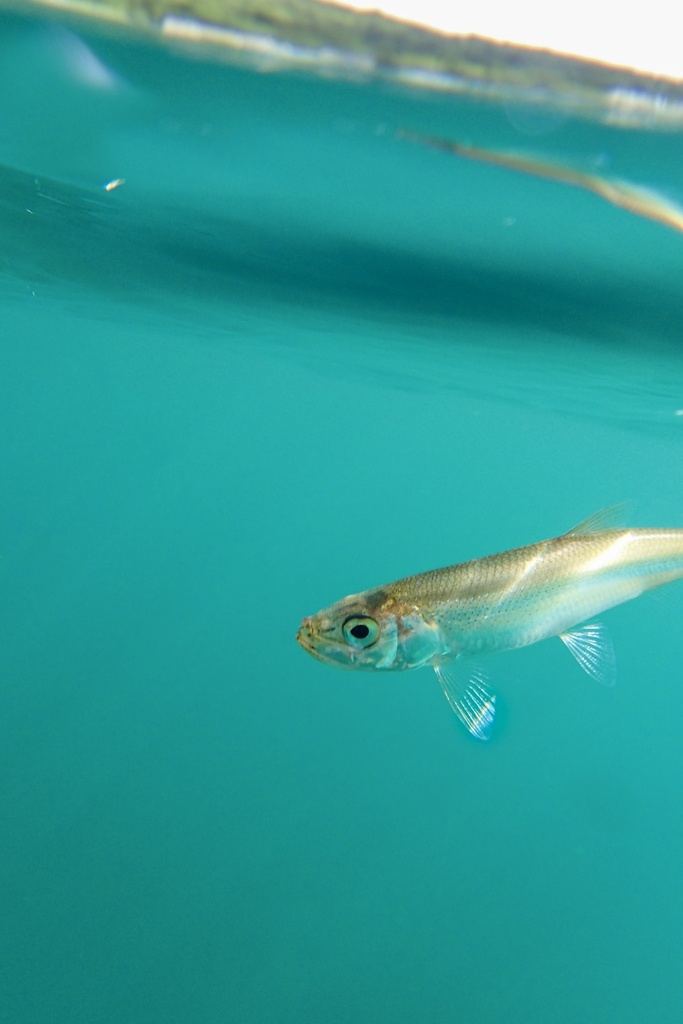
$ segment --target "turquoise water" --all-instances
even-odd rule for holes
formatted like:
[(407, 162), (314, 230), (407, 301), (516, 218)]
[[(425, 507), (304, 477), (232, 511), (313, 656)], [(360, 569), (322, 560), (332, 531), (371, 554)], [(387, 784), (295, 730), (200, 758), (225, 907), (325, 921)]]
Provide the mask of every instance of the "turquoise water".
[(50, 1024), (473, 1022), (480, 1024), (679, 1021), (683, 863), (682, 647), (683, 585), (660, 591), (606, 614), (619, 657), (619, 686), (608, 691), (589, 680), (558, 641), (497, 658), (494, 672), (501, 707), (491, 743), (479, 745), (459, 727), (431, 671), (367, 676), (338, 672), (307, 657), (293, 641), (300, 618), (353, 590), (560, 533), (605, 504), (630, 499), (636, 525), (683, 525), (682, 237), (583, 192), (420, 148), (395, 137), (402, 128), (540, 156), (640, 183), (683, 201), (681, 135), (637, 132), (450, 96), (229, 66), (49, 22), (4, 16), (0, 22), (0, 229), (2, 525), (0, 535), (2, 606), (0, 1020)]

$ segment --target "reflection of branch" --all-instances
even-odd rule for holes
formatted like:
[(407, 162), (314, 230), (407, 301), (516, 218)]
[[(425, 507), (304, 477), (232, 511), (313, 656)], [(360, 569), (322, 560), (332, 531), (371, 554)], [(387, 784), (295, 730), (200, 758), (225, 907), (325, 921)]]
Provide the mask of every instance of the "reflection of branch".
[(398, 130), (397, 137), (465, 158), (487, 163), (581, 188), (596, 194), (609, 202), (634, 214), (660, 223), (675, 230), (683, 232), (683, 210), (656, 192), (618, 180), (611, 180), (580, 172), (571, 168), (524, 156), (469, 146), (437, 137), (423, 135), (407, 130)]

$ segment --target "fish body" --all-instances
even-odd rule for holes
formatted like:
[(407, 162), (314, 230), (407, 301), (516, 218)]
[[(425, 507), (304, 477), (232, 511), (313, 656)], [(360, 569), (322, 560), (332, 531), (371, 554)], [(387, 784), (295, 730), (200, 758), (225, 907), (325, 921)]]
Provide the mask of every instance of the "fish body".
[(615, 654), (602, 624), (594, 623), (576, 628), (609, 608), (639, 596), (643, 592), (683, 577), (683, 529), (621, 529), (610, 526), (614, 509), (603, 510), (560, 537), (493, 555), (416, 575), (348, 597), (303, 621), (296, 638), (303, 648), (320, 660), (353, 669), (402, 670), (432, 665), (451, 705), (473, 735), (487, 739), (495, 712), (495, 699), (481, 670), (472, 659), (478, 655), (520, 648), (558, 635), (587, 673), (609, 685), (615, 678)]

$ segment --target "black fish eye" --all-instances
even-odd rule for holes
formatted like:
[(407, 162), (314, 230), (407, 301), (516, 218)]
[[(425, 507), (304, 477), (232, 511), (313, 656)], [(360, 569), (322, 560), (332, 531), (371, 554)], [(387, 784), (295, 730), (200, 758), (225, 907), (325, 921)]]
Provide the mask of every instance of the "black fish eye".
[(379, 639), (380, 629), (378, 623), (372, 618), (368, 616), (351, 616), (343, 623), (342, 630), (342, 634), (347, 643), (351, 646), (359, 648), (367, 648), (373, 645)]

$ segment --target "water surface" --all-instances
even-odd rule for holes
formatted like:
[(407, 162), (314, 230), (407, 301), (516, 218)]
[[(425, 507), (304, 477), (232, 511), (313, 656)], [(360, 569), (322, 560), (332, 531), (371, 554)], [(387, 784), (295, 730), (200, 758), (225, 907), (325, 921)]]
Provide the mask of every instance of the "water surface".
[(478, 1021), (482, 1024), (678, 1021), (681, 1002), (681, 635), (683, 591), (675, 586), (608, 613), (619, 662), (619, 686), (607, 691), (585, 677), (558, 641), (500, 658), (495, 670), (502, 708), (492, 742), (482, 746), (462, 732), (431, 672), (354, 676), (313, 662), (293, 642), (299, 619), (351, 591), (562, 532), (603, 505), (630, 498), (635, 524), (683, 526), (682, 237), (579, 190), (447, 156), (396, 137), (405, 128), (496, 149), (529, 153), (639, 183), (682, 202), (680, 134), (630, 131), (458, 97), (207, 62), (78, 26), (3, 16), (0, 22), (0, 245), (2, 477), (5, 491), (0, 539), (2, 677), (2, 1018), (10, 1022), (426, 1022)]

